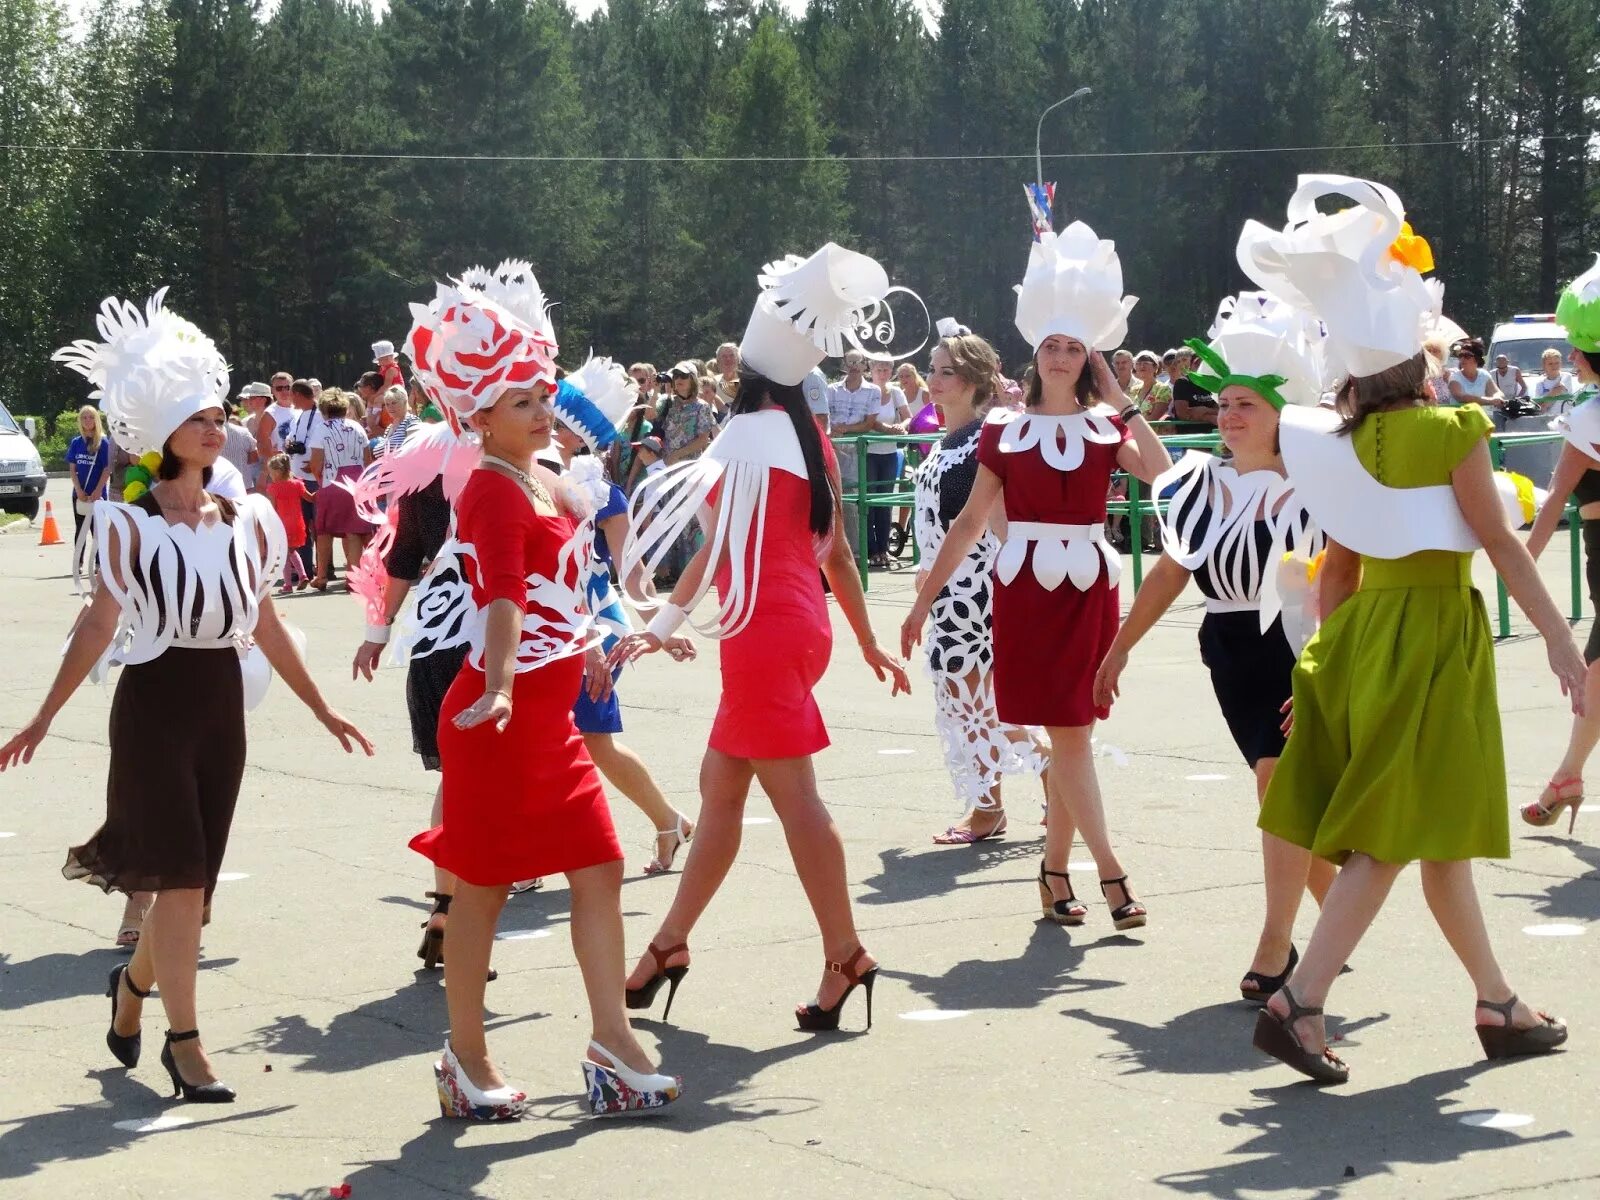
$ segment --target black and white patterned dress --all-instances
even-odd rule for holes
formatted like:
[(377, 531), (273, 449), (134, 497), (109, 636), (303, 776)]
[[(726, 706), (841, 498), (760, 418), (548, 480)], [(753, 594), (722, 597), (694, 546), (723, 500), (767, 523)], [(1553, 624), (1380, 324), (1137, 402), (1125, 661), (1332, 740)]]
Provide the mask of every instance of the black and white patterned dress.
[(1210, 673), (1214, 691), (1236, 745), (1249, 765), (1280, 756), (1284, 748), (1281, 707), (1292, 693), (1291, 675), (1298, 654), (1286, 634), (1277, 574), (1286, 554), (1315, 557), (1325, 541), (1284, 476), (1265, 470), (1242, 473), (1210, 454), (1191, 452), (1155, 482), (1155, 494), (1164, 495), (1176, 484), (1161, 525), (1164, 553), (1192, 573), (1207, 603), (1199, 634), (1201, 656)]
[[(987, 528), (931, 606), (931, 630), (926, 644), (928, 677), (935, 683), (936, 725), (955, 792), (968, 809), (993, 807), (989, 794), (1004, 774), (1039, 773), (1046, 763), (1040, 733), (1035, 729), (1000, 723), (996, 712), (993, 691), (993, 569), (1001, 541)], [(965, 506), (978, 472), (977, 448), (982, 418), (948, 434), (918, 469), (915, 478), (915, 533), (924, 560), (935, 558), (949, 526)]]

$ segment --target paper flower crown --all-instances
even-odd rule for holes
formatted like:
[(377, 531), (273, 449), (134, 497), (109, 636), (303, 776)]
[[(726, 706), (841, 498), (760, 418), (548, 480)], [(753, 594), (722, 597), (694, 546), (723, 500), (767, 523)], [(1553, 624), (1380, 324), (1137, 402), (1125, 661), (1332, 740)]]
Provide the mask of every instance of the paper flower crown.
[(99, 401), (110, 437), (134, 458), (160, 451), (176, 429), (195, 413), (225, 404), (229, 389), (228, 367), (218, 348), (200, 329), (164, 306), (165, 287), (151, 297), (143, 311), (130, 302), (109, 296), (102, 303), (95, 325), (102, 340), (80, 339), (54, 353), (51, 358), (83, 376), (94, 385), (90, 398)]
[(618, 426), (637, 401), (638, 386), (623, 367), (609, 358), (591, 356), (582, 367), (568, 374), (557, 386), (553, 406), (557, 419), (580, 436), (594, 454), (601, 452), (616, 439)]
[[(1287, 207), (1287, 224), (1279, 231), (1252, 220), (1245, 225), (1236, 248), (1239, 265), (1254, 283), (1282, 301), (1319, 318), (1326, 329), (1326, 356), (1333, 375), (1370, 376), (1409, 360), (1421, 350), (1424, 337), (1441, 313), (1443, 284), (1421, 277), (1435, 265), (1428, 242), (1412, 233), (1399, 197), (1384, 184), (1338, 175), (1303, 175)], [(1316, 200), (1334, 194), (1354, 200), (1357, 205), (1329, 215), (1317, 211)]]
[(451, 284), (438, 283), (435, 298), (430, 305), (410, 304), (414, 323), (405, 343), (416, 375), (430, 398), (461, 420), (494, 404), (506, 389), (554, 386), (556, 346), (544, 296), (526, 263), (509, 260), (491, 273), (475, 267)]
[(1198, 338), (1186, 341), (1212, 373), (1191, 370), (1188, 377), (1195, 385), (1214, 395), (1235, 383), (1253, 390), (1280, 411), (1287, 404), (1312, 406), (1318, 403), (1324, 379), (1323, 330), (1313, 317), (1264, 292), (1243, 292), (1223, 300), (1209, 333), (1210, 343)]
[(1127, 318), (1139, 298), (1124, 295), (1121, 264), (1112, 241), (1099, 238), (1088, 225), (1078, 220), (1058, 234), (1046, 232), (1032, 245), (1024, 280), (1017, 288), (1016, 326), (1035, 350), (1050, 335), (1063, 335), (1079, 340), (1087, 349), (1109, 351), (1121, 345), (1127, 334)]
[(1573, 347), (1587, 354), (1600, 353), (1600, 255), (1597, 255), (1595, 264), (1566, 287), (1557, 303), (1556, 320), (1566, 331)]
[(886, 272), (875, 260), (830, 242), (805, 259), (793, 254), (765, 266), (757, 279), (762, 291), (755, 304), (740, 344), (740, 357), (750, 369), (781, 385), (796, 386), (825, 358), (843, 355), (847, 346), (864, 350), (863, 338), (886, 343), (894, 336), (894, 324), (883, 305), (889, 294), (907, 289), (890, 287)]

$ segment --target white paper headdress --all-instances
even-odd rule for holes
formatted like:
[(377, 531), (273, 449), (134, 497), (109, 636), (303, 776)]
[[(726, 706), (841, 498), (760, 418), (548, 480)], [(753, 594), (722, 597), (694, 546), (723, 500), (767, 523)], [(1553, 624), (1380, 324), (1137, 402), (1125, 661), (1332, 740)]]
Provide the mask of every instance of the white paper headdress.
[[(1443, 283), (1422, 279), (1434, 267), (1427, 241), (1412, 234), (1397, 194), (1383, 184), (1339, 175), (1303, 175), (1287, 206), (1287, 224), (1279, 231), (1250, 220), (1241, 233), (1236, 251), (1239, 264), (1251, 281), (1277, 297), (1320, 318), (1326, 328), (1328, 369), (1335, 375), (1370, 376), (1408, 360), (1421, 350), (1423, 340), (1441, 310)], [(1356, 206), (1329, 215), (1317, 211), (1316, 200), (1333, 194), (1355, 200)]]
[(102, 341), (79, 339), (51, 356), (95, 385), (90, 397), (100, 402), (110, 436), (133, 457), (160, 451), (175, 429), (195, 413), (225, 404), (229, 386), (227, 363), (211, 339), (192, 323), (164, 307), (165, 287), (151, 297), (143, 311), (133, 304), (111, 296), (104, 300), (95, 322)]
[(470, 288), (507, 310), (524, 325), (546, 341), (552, 357), (557, 353), (558, 342), (550, 314), (552, 305), (547, 299), (530, 263), (523, 260), (509, 259), (501, 262), (492, 272), (478, 265), (468, 269), (455, 282), (460, 286)]
[[(862, 349), (861, 332), (871, 335), (884, 299), (892, 290), (885, 270), (875, 260), (829, 242), (806, 259), (793, 254), (765, 266), (757, 277), (762, 291), (754, 307), (739, 348), (741, 357), (749, 368), (778, 384), (799, 385), (808, 372), (825, 358), (842, 355), (847, 344)], [(892, 321), (887, 324), (887, 333), (892, 336)]]
[(599, 453), (615, 441), (618, 426), (637, 401), (638, 386), (624, 367), (607, 357), (596, 357), (592, 355), (582, 367), (570, 373), (558, 383), (553, 402), (554, 413), (562, 423), (581, 436), (592, 452)]
[(1246, 292), (1223, 299), (1208, 335), (1209, 343), (1194, 338), (1186, 342), (1199, 356), (1205, 369), (1190, 371), (1189, 378), (1201, 388), (1216, 395), (1232, 383), (1248, 387), (1280, 410), (1286, 404), (1316, 406), (1324, 389), (1324, 334), (1319, 322), (1308, 313), (1264, 292)]
[(1078, 220), (1058, 234), (1046, 232), (1032, 245), (1024, 280), (1017, 288), (1016, 327), (1035, 350), (1050, 335), (1063, 335), (1081, 341), (1087, 349), (1109, 351), (1119, 347), (1127, 336), (1127, 318), (1138, 298), (1124, 295), (1122, 269), (1112, 241), (1099, 238), (1087, 224)]

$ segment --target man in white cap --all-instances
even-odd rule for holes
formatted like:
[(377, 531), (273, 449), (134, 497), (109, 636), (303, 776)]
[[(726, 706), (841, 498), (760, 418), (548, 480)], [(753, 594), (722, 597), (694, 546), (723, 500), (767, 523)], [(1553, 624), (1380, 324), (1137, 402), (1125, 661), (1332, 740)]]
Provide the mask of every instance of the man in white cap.
[(238, 394), (238, 398), (245, 408), (247, 415), (243, 423), (244, 428), (251, 438), (254, 449), (254, 461), (250, 470), (246, 472), (247, 481), (252, 488), (256, 486), (260, 472), (260, 465), (268, 461), (274, 452), (273, 439), (276, 423), (266, 412), (272, 397), (272, 390), (266, 383), (250, 382)]

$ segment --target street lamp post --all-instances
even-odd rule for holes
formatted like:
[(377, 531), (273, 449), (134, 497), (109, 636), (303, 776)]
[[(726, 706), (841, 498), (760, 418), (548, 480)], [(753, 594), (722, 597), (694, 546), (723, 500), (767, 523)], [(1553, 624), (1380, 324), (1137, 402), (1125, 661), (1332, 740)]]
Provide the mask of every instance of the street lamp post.
[(1074, 92), (1049, 106), (1041, 113), (1036, 129), (1036, 180), (1042, 190), (1044, 184), (1042, 166), (1042, 156), (1041, 143), (1043, 122), (1046, 116), (1057, 108), (1091, 93), (1092, 89), (1087, 86), (1082, 86)]

